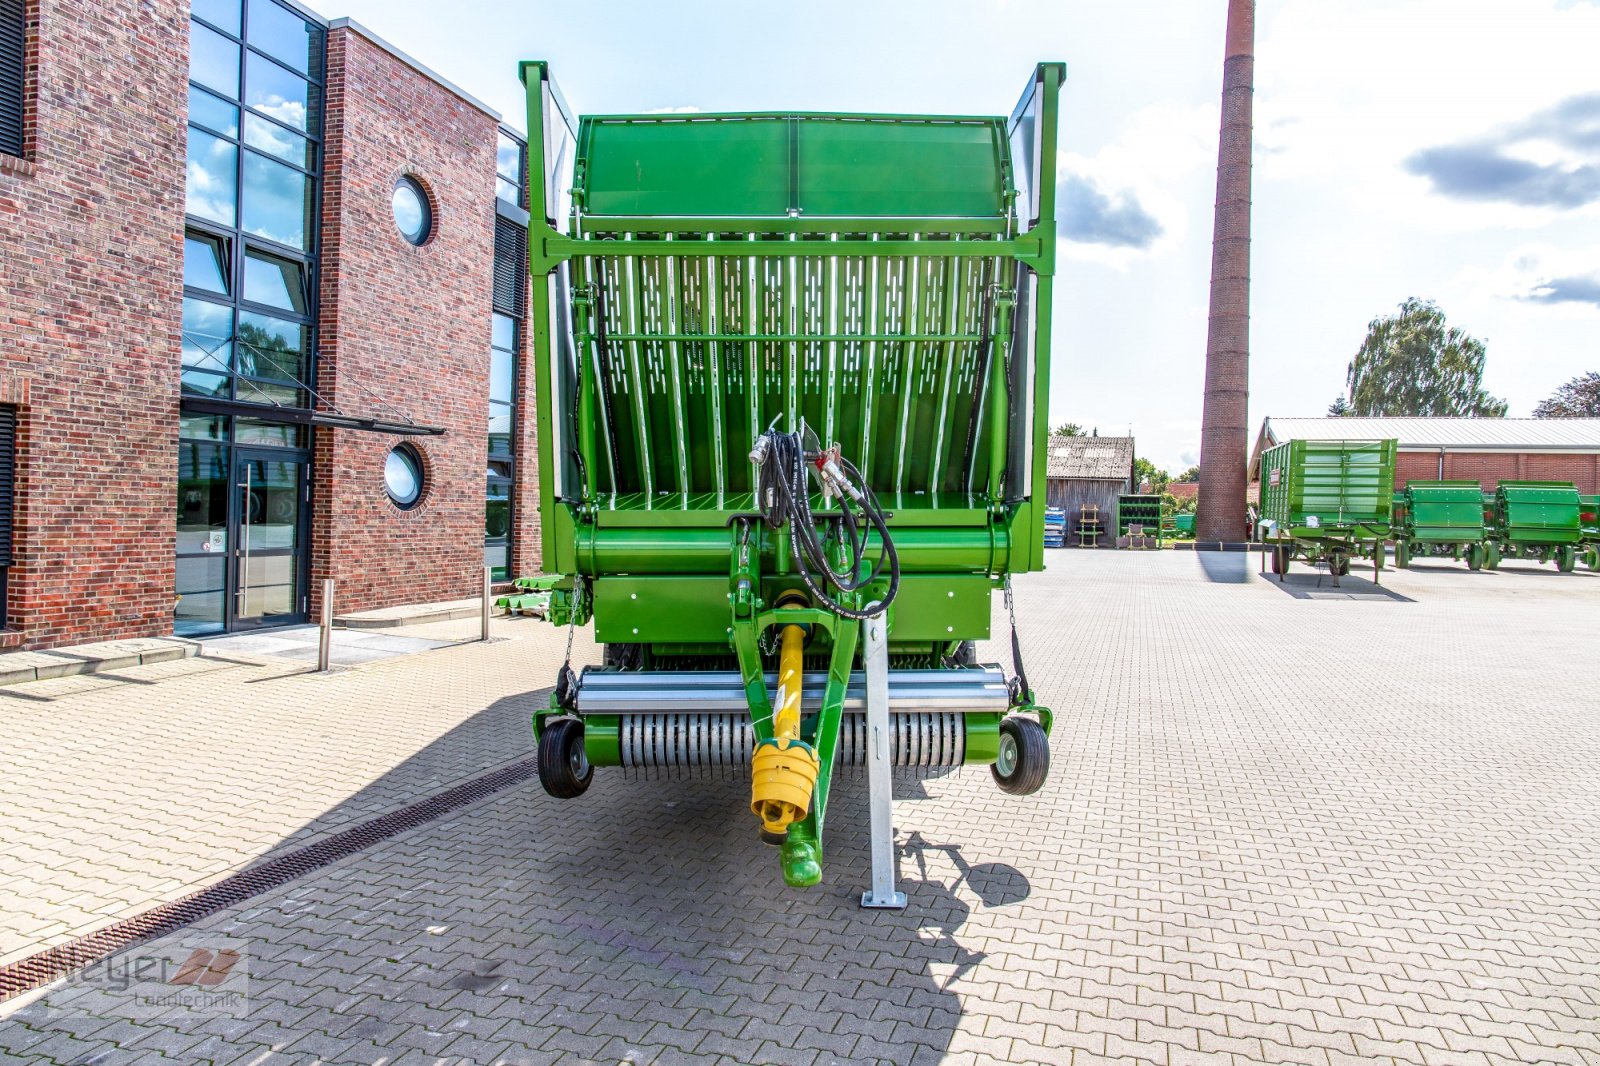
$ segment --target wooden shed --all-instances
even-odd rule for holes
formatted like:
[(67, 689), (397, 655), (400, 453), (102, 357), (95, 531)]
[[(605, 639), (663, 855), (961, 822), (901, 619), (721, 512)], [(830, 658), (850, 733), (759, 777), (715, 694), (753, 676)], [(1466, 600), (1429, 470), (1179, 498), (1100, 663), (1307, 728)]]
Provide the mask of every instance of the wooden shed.
[[(1119, 495), (1134, 492), (1134, 437), (1069, 436), (1051, 436), (1049, 443), (1047, 474), (1047, 504), (1066, 511), (1068, 545), (1075, 546), (1079, 543), (1078, 527), (1083, 506), (1098, 506), (1103, 529), (1114, 530)], [(1102, 547), (1113, 543), (1102, 537)]]

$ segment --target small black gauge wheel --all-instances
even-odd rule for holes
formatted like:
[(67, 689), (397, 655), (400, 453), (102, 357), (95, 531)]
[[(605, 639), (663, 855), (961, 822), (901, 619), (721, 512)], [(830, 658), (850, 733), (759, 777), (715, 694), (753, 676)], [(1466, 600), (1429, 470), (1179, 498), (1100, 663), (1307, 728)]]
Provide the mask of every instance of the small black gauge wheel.
[(997, 758), (991, 769), (998, 786), (1002, 791), (1012, 795), (1029, 795), (1038, 791), (1045, 782), (1049, 767), (1049, 752), (1048, 739), (1041, 725), (1031, 718), (1012, 716), (1002, 721), (999, 728), (999, 741)]
[(547, 793), (556, 798), (573, 798), (585, 792), (592, 781), (593, 771), (585, 753), (582, 721), (565, 717), (548, 722), (541, 733), (537, 755), (540, 780)]

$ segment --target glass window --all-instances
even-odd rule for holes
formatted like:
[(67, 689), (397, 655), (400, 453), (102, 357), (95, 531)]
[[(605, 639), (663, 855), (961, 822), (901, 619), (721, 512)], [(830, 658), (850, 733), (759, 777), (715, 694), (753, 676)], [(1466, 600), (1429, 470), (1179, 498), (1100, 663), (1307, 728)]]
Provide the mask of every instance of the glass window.
[(237, 146), (191, 127), (188, 132), (188, 145), (186, 171), (186, 211), (192, 215), (233, 227), (237, 217)]
[(507, 537), (510, 530), (510, 482), (492, 478), (486, 485), (486, 536), (492, 538)]
[(239, 109), (235, 104), (229, 103), (192, 85), (189, 90), (190, 121), (231, 137), (238, 135)]
[(248, 40), (251, 46), (269, 54), (303, 73), (320, 73), (320, 58), (322, 31), (281, 5), (264, 0), (256, 0), (250, 4)]
[(386, 457), (384, 476), (386, 489), (391, 500), (402, 509), (410, 509), (420, 501), (423, 489), (423, 469), (420, 456), (411, 444), (403, 443), (394, 447)]
[(260, 149), (285, 161), (312, 170), (315, 161), (312, 142), (306, 138), (253, 113), (246, 113), (244, 117), (244, 142), (252, 147)]
[(200, 24), (191, 23), (190, 54), (190, 79), (233, 99), (239, 99), (240, 45)]
[(309, 326), (251, 312), (240, 311), (237, 337), (239, 372), (249, 376), (294, 382), (302, 382), (306, 375), (306, 361)]
[(510, 353), (495, 349), (491, 353), (490, 396), (491, 400), (507, 403), (513, 402), (513, 390), (515, 370), (515, 357)]
[(229, 292), (228, 278), (229, 272), (227, 242), (219, 237), (188, 231), (185, 235), (184, 282), (185, 286), (225, 295)]
[(225, 439), (227, 434), (225, 419), (221, 416), (180, 416), (180, 438), (220, 441)]
[(244, 102), (247, 106), (299, 130), (310, 130), (316, 127), (314, 111), (317, 105), (318, 95), (316, 88), (304, 79), (260, 55), (251, 53), (246, 59), (246, 86)]
[(240, 31), (240, 0), (192, 0), (192, 14), (203, 19), (212, 25), (237, 36)]
[(511, 444), (512, 410), (509, 404), (491, 402), (490, 407), (488, 434), (488, 450), (490, 455), (511, 455), (513, 450)]
[(239, 444), (291, 447), (305, 447), (306, 426), (267, 422), (251, 418), (240, 417), (235, 420), (235, 442)]
[(497, 194), (499, 198), (520, 206), (523, 163), (523, 145), (503, 131), (498, 134), (497, 151)]
[(227, 554), (228, 448), (218, 444), (187, 442), (178, 445), (178, 479), (176, 521), (176, 543), (177, 553), (175, 631), (184, 635), (220, 630), (223, 624), (225, 558)]
[[(246, 377), (238, 377), (235, 382), (235, 398), (241, 401), (271, 406), (292, 407), (302, 407), (306, 405), (304, 392), (292, 385), (271, 383)], [(269, 366), (263, 359), (260, 364), (264, 367)]]
[(231, 352), (233, 311), (231, 307), (193, 298), (185, 298), (183, 302), (182, 341), (182, 361), (184, 366), (226, 373), (231, 369)]
[(501, 542), (485, 545), (484, 554), (484, 565), (491, 569), (491, 579), (497, 581), (504, 581), (509, 579), (509, 567), (508, 563), (509, 549), (509, 543)]
[(421, 245), (429, 238), (431, 230), (431, 212), (427, 197), (419, 182), (410, 177), (402, 177), (394, 187), (391, 200), (392, 211), (395, 222), (403, 237), (413, 245)]
[(494, 347), (514, 351), (516, 346), (516, 320), (509, 316), (497, 313), (492, 315), (492, 329), (491, 342)]
[(245, 253), (243, 299), (299, 314), (307, 313), (305, 288), (302, 264), (262, 253), (248, 248)]
[(282, 164), (247, 151), (244, 162), (244, 185), (241, 229), (292, 247), (307, 248), (307, 226), (310, 202), (310, 186), (307, 176)]

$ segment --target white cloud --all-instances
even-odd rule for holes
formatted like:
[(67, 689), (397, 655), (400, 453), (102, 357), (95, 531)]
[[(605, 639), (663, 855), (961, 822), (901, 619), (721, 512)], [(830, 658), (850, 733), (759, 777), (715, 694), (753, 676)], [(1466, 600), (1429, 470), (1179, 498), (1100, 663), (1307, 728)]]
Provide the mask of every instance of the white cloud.
[(672, 106), (647, 109), (641, 113), (648, 115), (679, 114), (695, 114), (701, 112), (701, 108), (691, 105)]

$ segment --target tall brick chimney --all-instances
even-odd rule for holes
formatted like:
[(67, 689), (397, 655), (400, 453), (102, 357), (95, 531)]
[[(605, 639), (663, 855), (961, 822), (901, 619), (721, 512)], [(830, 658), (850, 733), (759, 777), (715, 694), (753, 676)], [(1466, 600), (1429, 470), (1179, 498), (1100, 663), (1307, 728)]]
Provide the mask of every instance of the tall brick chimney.
[(1240, 541), (1246, 536), (1246, 473), (1249, 330), (1249, 269), (1251, 193), (1254, 0), (1229, 0), (1216, 200), (1196, 535), (1197, 541)]

